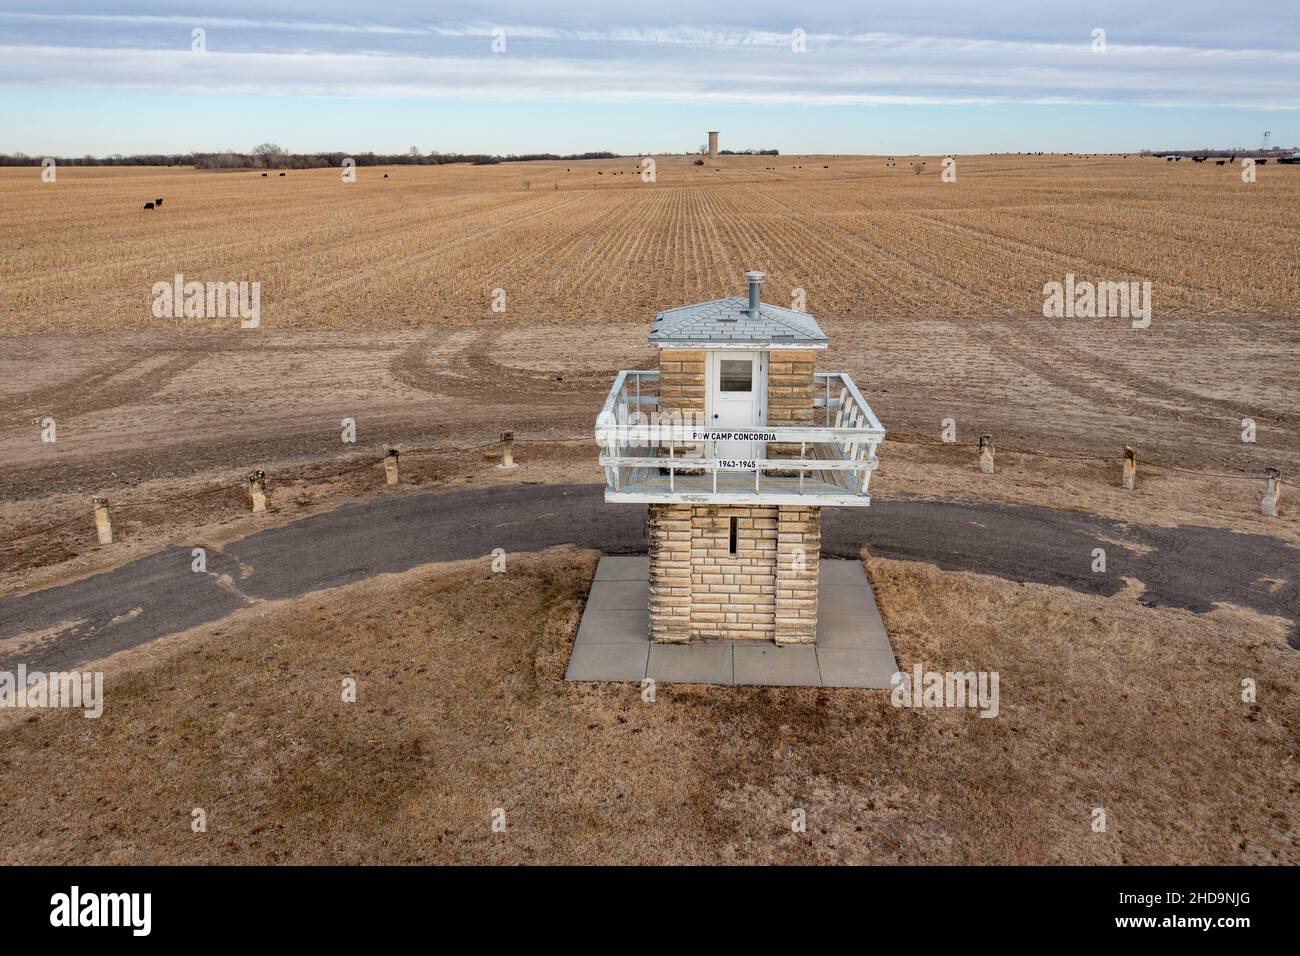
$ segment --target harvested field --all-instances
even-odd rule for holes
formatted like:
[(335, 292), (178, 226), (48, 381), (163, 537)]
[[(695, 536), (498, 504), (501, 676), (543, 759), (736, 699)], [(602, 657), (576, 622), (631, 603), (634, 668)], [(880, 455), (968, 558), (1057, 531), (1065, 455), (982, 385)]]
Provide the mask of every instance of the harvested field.
[[(1107, 516), (1114, 567), (1150, 527), (1191, 529), (1162, 541), (1216, 542), (1215, 529), (1300, 545), (1300, 510), (1290, 483), (1276, 519), (1258, 514), (1264, 466), (1300, 473), (1300, 319), (1295, 308), (1300, 169), (1268, 167), (1248, 186), (1232, 170), (1145, 158), (961, 157), (956, 185), (874, 157), (726, 157), (715, 168), (664, 157), (652, 185), (628, 161), (366, 169), (348, 186), (330, 169), (268, 176), (173, 169), (61, 169), (55, 186), (28, 170), (0, 169), (0, 600), (68, 582), (176, 546), (221, 548), (258, 530), (380, 495), (600, 481), (591, 426), (617, 369), (648, 367), (647, 324), (658, 309), (739, 292), (742, 272), (761, 267), (774, 303), (801, 287), (832, 343), (818, 367), (850, 373), (889, 431), (872, 491), (877, 500), (999, 502)], [(289, 599), (249, 599), (228, 617), (121, 652), (104, 663), (110, 705), (98, 722), (68, 712), (0, 713), (0, 813), (4, 863), (357, 862), (1298, 863), (1296, 738), (1300, 653), (1286, 643), (1296, 615), (1260, 613), (1297, 593), (1294, 568), (1234, 570), (1227, 600), (1153, 607), (1138, 579), (1113, 576), (1105, 594), (1024, 581), (1013, 569), (978, 575), (957, 548), (942, 566), (871, 558), (867, 564), (902, 667), (1000, 671), (1002, 716), (895, 710), (884, 692), (662, 687), (652, 706), (633, 687), (566, 684), (561, 678), (597, 555), (565, 548), (510, 556), (510, 573), (493, 576), (481, 562), (425, 566)], [(150, 287), (180, 271), (187, 279), (262, 282), (262, 327), (242, 332), (233, 321), (151, 318)], [(1042, 285), (1066, 277), (1153, 282), (1154, 322), (1139, 333), (1124, 319), (1043, 319)], [(241, 479), (253, 467), (269, 472), (270, 512), (252, 516)], [(112, 501), (116, 542), (95, 544), (89, 495)], [(386, 489), (376, 459), (384, 443), (403, 447), (401, 486)], [(554, 518), (519, 506), (482, 519), (485, 528), (510, 528)], [(1060, 578), (1086, 575), (1089, 538), (1049, 570)], [(1124, 444), (1138, 447), (1138, 488), (1121, 489), (1117, 461)], [(998, 470), (982, 476), (969, 442), (993, 434)], [(518, 471), (498, 471), (503, 430), (516, 432)], [(920, 528), (949, 547), (951, 523), (922, 513)], [(1144, 565), (1151, 593), (1178, 549)], [(7, 637), (7, 653), (55, 638), (53, 632)], [(995, 536), (1006, 527), (989, 508), (970, 523)], [(789, 832), (791, 808), (808, 810), (808, 835)], [(360, 679), (358, 704), (338, 699), (345, 676)], [(956, 420), (958, 445), (937, 444), (944, 418)], [(1270, 602), (1236, 606), (1242, 588), (1268, 592)], [(507, 809), (508, 833), (490, 833), (491, 808)], [(209, 833), (189, 831), (192, 808), (207, 810)], [(1259, 682), (1258, 704), (1241, 703), (1245, 677)], [(348, 570), (375, 557), (338, 548)], [(507, 290), (507, 312), (489, 310), (494, 288)], [(1104, 835), (1089, 826), (1098, 806), (1112, 823)], [(44, 418), (57, 421), (58, 441), (41, 441)], [(356, 444), (341, 440), (343, 419), (356, 420)], [(1257, 441), (1242, 442), (1243, 418), (1257, 423)]]
[[(655, 183), (641, 182), (636, 159), (467, 166), (360, 168), (357, 183), (343, 184), (338, 169), (292, 170), (285, 176), (170, 168), (61, 168), (56, 184), (42, 183), (36, 169), (0, 169), (0, 320), (8, 332), (228, 328), (222, 320), (156, 319), (150, 315), (151, 287), (181, 272), (189, 281), (260, 281), (263, 333), (284, 329), (393, 329), (490, 322), (494, 328), (540, 321), (643, 321), (666, 306), (733, 294), (745, 269), (763, 268), (771, 301), (789, 302), (796, 287), (806, 290), (808, 311), (830, 317), (1041, 315), (1043, 284), (1071, 273), (1088, 280), (1152, 282), (1156, 316), (1291, 314), (1300, 280), (1293, 251), (1300, 238), (1300, 167), (1265, 167), (1254, 184), (1241, 183), (1238, 170), (1142, 158), (1056, 156), (960, 156), (957, 183), (939, 182), (939, 157), (927, 157), (923, 176), (878, 157), (727, 157), (699, 168), (687, 157), (658, 157)], [(490, 312), (493, 289), (506, 291), (506, 313)], [(164, 208), (143, 212), (142, 201), (164, 196)]]
[[(514, 558), (508, 574), (491, 574), (485, 561), (414, 570), (289, 602), (260, 604), (176, 638), (120, 654), (106, 665), (106, 713), (94, 722), (74, 713), (0, 714), (0, 801), (7, 835), (0, 856), (4, 863), (948, 863), (1297, 864), (1295, 729), (1300, 656), (1284, 645), (1282, 622), (1227, 608), (1206, 615), (1140, 606), (1132, 593), (1109, 599), (874, 558), (868, 565), (902, 665), (944, 670), (988, 666), (1002, 673), (1000, 718), (986, 721), (969, 711), (895, 710), (886, 692), (660, 686), (654, 704), (643, 703), (636, 685), (574, 685), (561, 679), (596, 554), (562, 549)], [(1242, 704), (1238, 690), (1245, 675), (1259, 680), (1259, 704)], [(790, 832), (793, 808), (807, 811), (808, 833)], [(340, 699), (345, 677), (357, 680), (357, 703)], [(195, 807), (206, 811), (207, 833), (190, 832)], [(505, 809), (507, 832), (492, 833), (492, 810)], [(1097, 807), (1107, 812), (1107, 832), (1092, 832)]]

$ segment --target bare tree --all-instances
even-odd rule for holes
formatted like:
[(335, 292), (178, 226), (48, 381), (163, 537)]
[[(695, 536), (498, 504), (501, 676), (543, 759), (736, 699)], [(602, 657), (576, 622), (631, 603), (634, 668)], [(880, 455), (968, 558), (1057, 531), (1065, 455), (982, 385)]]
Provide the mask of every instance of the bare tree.
[(261, 163), (265, 167), (270, 168), (278, 160), (285, 156), (285, 151), (277, 145), (272, 143), (264, 143), (257, 146), (252, 150), (253, 154)]

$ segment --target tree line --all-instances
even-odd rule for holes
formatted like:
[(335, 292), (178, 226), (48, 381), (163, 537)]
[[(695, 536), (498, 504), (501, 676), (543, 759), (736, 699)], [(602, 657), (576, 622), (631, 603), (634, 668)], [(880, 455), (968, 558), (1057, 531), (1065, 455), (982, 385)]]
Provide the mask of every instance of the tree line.
[[(357, 166), (394, 165), (436, 165), (458, 163), (482, 165), (543, 160), (566, 161), (619, 158), (619, 154), (603, 151), (564, 155), (547, 153), (508, 154), (504, 155), (421, 152), (414, 146), (405, 153), (385, 154), (371, 152), (346, 153), (341, 151), (313, 153), (291, 153), (274, 144), (265, 143), (248, 152), (230, 150), (176, 154), (113, 154), (106, 156), (52, 157), (58, 166), (188, 166), (200, 169), (303, 169), (341, 166), (345, 157), (354, 160)], [(40, 166), (46, 157), (16, 153), (0, 155), (0, 166)]]

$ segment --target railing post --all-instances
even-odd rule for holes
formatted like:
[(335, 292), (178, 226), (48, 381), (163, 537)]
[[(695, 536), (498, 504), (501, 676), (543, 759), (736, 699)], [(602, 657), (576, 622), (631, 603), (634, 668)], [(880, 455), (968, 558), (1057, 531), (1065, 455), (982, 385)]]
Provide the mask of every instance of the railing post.
[(515, 469), (516, 465), (513, 460), (513, 431), (506, 431), (501, 433), (502, 453), (502, 461), (498, 468), (506, 470)]
[(1276, 517), (1278, 513), (1280, 494), (1281, 478), (1280, 469), (1270, 467), (1266, 469), (1265, 474), (1267, 482), (1267, 490), (1265, 496), (1261, 499), (1260, 506), (1261, 514), (1265, 516)]
[(979, 438), (979, 461), (982, 472), (986, 474), (994, 474), (994, 449), (991, 435), (981, 435)]
[(1122, 481), (1123, 488), (1127, 490), (1134, 490), (1136, 479), (1136, 450), (1129, 446), (1124, 446), (1124, 455)]
[(96, 496), (92, 498), (98, 543), (102, 545), (112, 544), (113, 540), (112, 528), (108, 508), (108, 498)]
[(251, 508), (254, 513), (265, 512), (267, 503), (265, 492), (265, 475), (263, 470), (255, 470), (249, 473), (248, 478)]

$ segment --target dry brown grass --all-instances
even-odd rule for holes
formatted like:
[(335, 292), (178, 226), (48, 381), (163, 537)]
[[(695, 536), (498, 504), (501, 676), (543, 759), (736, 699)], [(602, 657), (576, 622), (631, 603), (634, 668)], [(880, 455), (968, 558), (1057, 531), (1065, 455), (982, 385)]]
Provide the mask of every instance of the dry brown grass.
[[(123, 654), (108, 664), (106, 715), (96, 722), (71, 713), (0, 714), (0, 814), (4, 863), (108, 862), (553, 862), (1300, 863), (1296, 826), (1296, 698), (1300, 659), (1283, 645), (1284, 624), (1226, 608), (1204, 616), (1137, 605), (1128, 594), (1108, 599), (878, 559), (869, 565), (902, 665), (1000, 671), (1002, 717), (988, 721), (970, 713), (895, 710), (884, 692), (660, 687), (656, 704), (644, 704), (632, 685), (570, 685), (561, 678), (596, 555), (564, 550), (513, 558), (507, 575), (491, 575), (484, 563), (422, 568), (285, 603), (259, 605), (185, 635)], [(340, 681), (349, 674), (359, 680), (359, 703), (340, 702)], [(1240, 703), (1240, 679), (1259, 680), (1259, 704)], [(1089, 814), (1098, 805), (1109, 813), (1109, 832), (1092, 834)], [(190, 833), (190, 810), (207, 810), (209, 833)], [(807, 810), (809, 833), (791, 833), (789, 810)], [(488, 814), (504, 806), (509, 832), (491, 834)]]
[[(822, 316), (1041, 315), (1043, 284), (1073, 272), (1081, 279), (1153, 282), (1156, 314), (1292, 314), (1296, 276), (1292, 251), (1300, 234), (1300, 168), (1265, 166), (1255, 184), (1241, 184), (1237, 170), (1140, 158), (961, 156), (956, 184), (940, 183), (938, 157), (928, 157), (925, 176), (871, 157), (733, 157), (699, 168), (683, 157), (659, 157), (656, 183), (641, 183), (634, 160), (430, 167), (361, 168), (357, 184), (342, 184), (338, 169), (291, 171), (285, 176), (162, 168), (60, 168), (56, 184), (42, 183), (37, 168), (0, 169), (0, 318), (8, 331), (226, 327), (230, 323), (151, 319), (151, 286), (180, 272), (192, 280), (261, 281), (264, 328), (399, 328), (463, 322), (614, 319), (640, 322), (664, 307), (736, 293), (744, 270), (764, 268), (771, 301), (788, 301), (794, 287), (806, 289), (808, 309)], [(491, 289), (507, 289), (509, 310), (505, 317), (489, 312)], [(160, 195), (165, 207), (145, 214), (140, 206)]]

